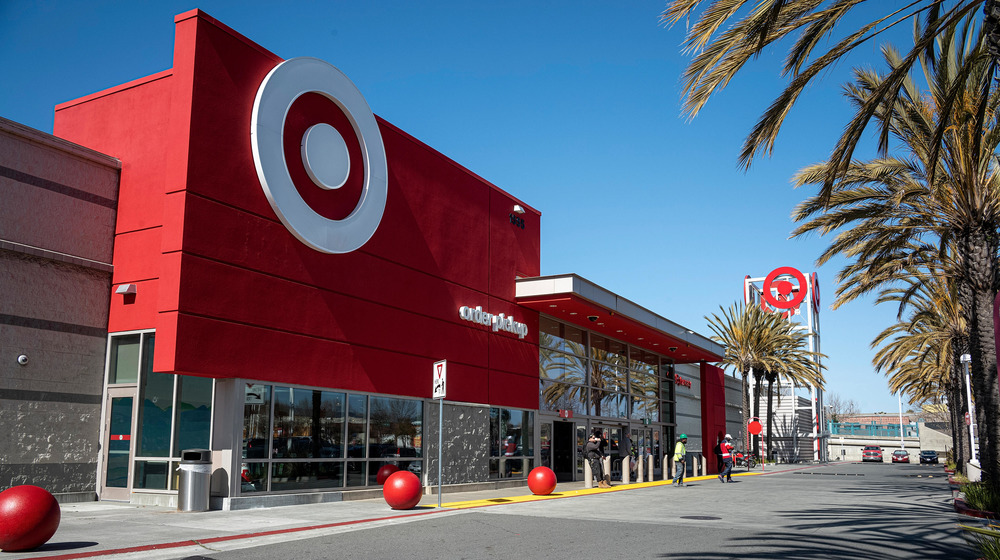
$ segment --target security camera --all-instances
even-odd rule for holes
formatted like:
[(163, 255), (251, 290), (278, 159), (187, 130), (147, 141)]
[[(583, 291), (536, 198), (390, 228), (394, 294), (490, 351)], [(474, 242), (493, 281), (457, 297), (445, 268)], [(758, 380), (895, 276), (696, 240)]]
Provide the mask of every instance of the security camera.
[(672, 353), (673, 352), (677, 351), (678, 348), (676, 347), (669, 347), (669, 349)]
[(588, 316), (588, 318), (591, 322), (596, 322), (599, 318), (599, 316), (595, 315), (592, 315)]
[(27, 365), (29, 360), (27, 355), (22, 354), (17, 357), (17, 363), (23, 366)]

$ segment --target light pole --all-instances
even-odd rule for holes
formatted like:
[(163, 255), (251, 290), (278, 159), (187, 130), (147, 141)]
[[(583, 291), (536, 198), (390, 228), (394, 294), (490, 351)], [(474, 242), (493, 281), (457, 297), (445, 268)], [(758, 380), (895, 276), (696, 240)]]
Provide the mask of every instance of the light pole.
[(967, 409), (970, 443), (970, 457), (969, 462), (978, 467), (979, 463), (976, 457), (974, 432), (973, 423), (975, 417), (974, 412), (974, 407), (971, 395), (970, 367), (971, 359), (971, 354), (964, 354), (959, 357), (964, 369), (968, 404)]
[(899, 415), (900, 437), (901, 449), (905, 449), (905, 444), (903, 430), (902, 412), (901, 397), (901, 389), (898, 395), (899, 407)]

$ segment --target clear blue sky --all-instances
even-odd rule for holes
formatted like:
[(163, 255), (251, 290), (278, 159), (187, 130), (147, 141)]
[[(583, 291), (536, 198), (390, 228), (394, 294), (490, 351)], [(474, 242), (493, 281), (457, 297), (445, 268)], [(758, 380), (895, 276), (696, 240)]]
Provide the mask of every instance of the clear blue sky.
[[(737, 167), (737, 155), (744, 136), (781, 87), (777, 74), (781, 50), (751, 66), (690, 123), (681, 113), (680, 76), (687, 59), (679, 52), (683, 28), (666, 29), (658, 23), (664, 0), (515, 2), (311, 1), (307, 2), (205, 1), (10, 1), (0, 1), (0, 116), (51, 133), (54, 105), (172, 67), (174, 15), (198, 7), (281, 57), (314, 56), (339, 67), (356, 84), (375, 113), (542, 212), (542, 274), (575, 273), (703, 335), (711, 335), (704, 317), (741, 299), (744, 276), (763, 276), (780, 265), (819, 272), (824, 309), (821, 315), (821, 350), (828, 355), (827, 391), (855, 401), (863, 411), (897, 411), (897, 400), (871, 366), (870, 340), (895, 320), (895, 310), (859, 300), (831, 312), (835, 276), (842, 260), (817, 268), (814, 261), (830, 240), (817, 237), (789, 240), (792, 208), (811, 192), (791, 189), (790, 176), (801, 167), (824, 159), (851, 112), (839, 91), (852, 62), (839, 66), (810, 90), (790, 118), (770, 159), (760, 159), (747, 174)], [(858, 57), (876, 61), (877, 49), (869, 48)]]

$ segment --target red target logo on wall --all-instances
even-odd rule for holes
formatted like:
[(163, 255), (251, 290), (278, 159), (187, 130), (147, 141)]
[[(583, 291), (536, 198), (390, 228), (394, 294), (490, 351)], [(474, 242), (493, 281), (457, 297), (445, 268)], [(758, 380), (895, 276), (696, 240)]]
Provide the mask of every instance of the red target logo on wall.
[(262, 189), (276, 215), (293, 235), (306, 245), (325, 253), (347, 253), (358, 249), (370, 239), (381, 222), (387, 197), (387, 165), (384, 145), (374, 116), (359, 90), (342, 72), (322, 60), (302, 57), (284, 61), (270, 71), (259, 87), (254, 104), (251, 122), (251, 142), (255, 164)]
[[(807, 290), (806, 277), (799, 271), (792, 267), (779, 267), (771, 272), (765, 279), (762, 288), (762, 296), (764, 301), (775, 309), (786, 310), (793, 310), (798, 308), (804, 300)], [(793, 284), (787, 277), (794, 279), (798, 284)]]

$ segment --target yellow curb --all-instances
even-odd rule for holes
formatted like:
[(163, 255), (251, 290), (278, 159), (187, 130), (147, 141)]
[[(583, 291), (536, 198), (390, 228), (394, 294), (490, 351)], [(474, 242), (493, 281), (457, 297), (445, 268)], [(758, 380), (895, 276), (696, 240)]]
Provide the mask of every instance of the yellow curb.
[[(672, 480), (664, 480), (639, 483), (633, 483), (625, 485), (619, 484), (610, 488), (600, 488), (596, 487), (565, 492), (557, 492), (546, 495), (533, 495), (515, 496), (500, 498), (473, 500), (456, 502), (443, 503), (441, 507), (451, 509), (463, 509), (515, 503), (521, 503), (579, 496), (652, 487), (662, 486), (671, 484)], [(685, 481), (699, 481), (717, 479), (717, 474), (695, 477), (687, 477)], [(761, 475), (765, 473), (748, 472), (734, 474), (733, 477)]]

